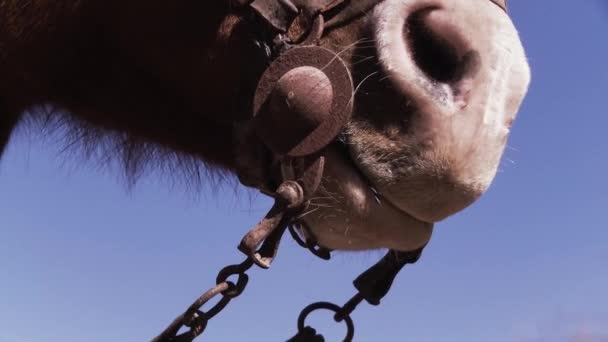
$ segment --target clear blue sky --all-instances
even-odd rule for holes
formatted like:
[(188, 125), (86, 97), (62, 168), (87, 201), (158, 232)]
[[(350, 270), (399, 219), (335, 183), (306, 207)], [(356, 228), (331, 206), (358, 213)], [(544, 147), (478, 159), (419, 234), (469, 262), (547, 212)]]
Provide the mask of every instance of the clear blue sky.
[[(501, 170), (490, 192), (472, 208), (438, 225), (433, 239), (420, 262), (401, 274), (384, 304), (377, 308), (363, 304), (354, 315), (357, 341), (429, 341), (608, 342), (608, 97), (608, 2), (604, 0), (560, 0), (546, 1), (512, 0), (510, 9), (526, 45), (533, 72), (532, 86), (513, 131)], [(129, 193), (115, 173), (79, 166), (52, 144), (19, 135), (0, 167), (0, 342), (69, 341), (148, 341), (214, 281), (217, 269), (242, 259), (235, 246), (248, 225), (255, 223), (271, 203), (258, 196), (251, 201), (244, 190), (238, 200), (229, 185), (224, 192), (209, 192), (200, 199), (149, 176)], [(379, 253), (341, 254), (329, 262), (318, 261), (287, 239), (271, 271), (254, 270), (247, 292), (211, 323), (202, 341), (282, 341), (294, 333), (297, 314), (301, 308), (315, 300), (346, 301), (354, 291), (350, 280), (379, 257)], [(329, 323), (329, 315), (320, 314), (312, 320), (332, 340), (338, 340), (343, 328)]]

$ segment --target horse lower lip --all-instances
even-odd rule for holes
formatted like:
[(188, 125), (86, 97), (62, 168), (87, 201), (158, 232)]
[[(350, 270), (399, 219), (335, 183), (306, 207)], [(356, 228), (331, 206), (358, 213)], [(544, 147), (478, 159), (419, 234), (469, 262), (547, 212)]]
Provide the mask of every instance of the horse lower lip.
[(373, 195), (374, 201), (380, 205), (390, 205), (395, 210), (414, 219), (427, 223), (431, 223), (417, 218), (401, 208), (384, 196), (382, 194), (374, 184), (372, 180), (368, 177), (365, 174), (360, 168), (357, 163), (353, 158), (348, 146), (347, 138), (342, 138), (337, 140), (327, 148), (339, 150), (338, 154), (349, 166), (352, 171), (357, 174), (359, 178), (365, 182)]
[(309, 213), (301, 218), (309, 225), (312, 234), (316, 237), (320, 245), (335, 250), (365, 250), (381, 248), (389, 248), (397, 250), (413, 250), (419, 248), (429, 241), (434, 224), (419, 220), (388, 201), (379, 193), (375, 194), (369, 180), (361, 171), (353, 160), (357, 155), (351, 157), (346, 147), (336, 142), (325, 148), (321, 153), (326, 158), (325, 169), (322, 186), (311, 203)]

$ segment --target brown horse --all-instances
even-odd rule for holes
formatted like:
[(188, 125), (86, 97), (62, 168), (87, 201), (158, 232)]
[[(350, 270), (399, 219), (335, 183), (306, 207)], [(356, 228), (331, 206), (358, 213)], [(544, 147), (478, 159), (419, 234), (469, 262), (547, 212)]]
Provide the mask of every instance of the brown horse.
[[(354, 113), (337, 141), (323, 150), (327, 165), (322, 185), (323, 191), (313, 202), (313, 210), (303, 218), (321, 245), (334, 249), (367, 249), (385, 247), (401, 250), (417, 249), (428, 242), (434, 223), (470, 205), (487, 189), (495, 175), (513, 121), (526, 92), (531, 75), (518, 34), (506, 12), (488, 0), (382, 0), (342, 25), (326, 29), (319, 44), (339, 56), (350, 69), (356, 90), (353, 96)], [(111, 0), (0, 0), (0, 154), (17, 124), (40, 123), (67, 131), (66, 142), (93, 150), (104, 149), (108, 156), (121, 158), (129, 174), (135, 177), (143, 165), (170, 159), (181, 172), (203, 165), (208, 170), (233, 173), (244, 167), (256, 168), (267, 156), (254, 147), (242, 145), (243, 128), (251, 116), (252, 100), (259, 78), (275, 56), (273, 42), (278, 34), (260, 23), (247, 6), (224, 0), (123, 1)]]

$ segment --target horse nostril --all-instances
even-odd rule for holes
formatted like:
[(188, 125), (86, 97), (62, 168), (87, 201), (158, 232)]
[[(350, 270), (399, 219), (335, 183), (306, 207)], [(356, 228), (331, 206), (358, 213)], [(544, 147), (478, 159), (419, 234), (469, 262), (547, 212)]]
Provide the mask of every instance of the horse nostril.
[(435, 8), (428, 8), (414, 13), (407, 19), (404, 29), (404, 36), (415, 63), (426, 76), (437, 82), (453, 84), (474, 73), (478, 68), (480, 60), (479, 54), (467, 47), (464, 41), (460, 36), (456, 27), (445, 18), (443, 11)]

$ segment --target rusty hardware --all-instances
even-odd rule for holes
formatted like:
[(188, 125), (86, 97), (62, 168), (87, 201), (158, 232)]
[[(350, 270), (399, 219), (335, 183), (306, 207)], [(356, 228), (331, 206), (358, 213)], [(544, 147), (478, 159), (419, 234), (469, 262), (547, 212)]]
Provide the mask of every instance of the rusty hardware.
[[(306, 325), (306, 319), (312, 313), (319, 310), (327, 310), (332, 311), (336, 322), (345, 322), (348, 331), (343, 341), (348, 342), (352, 341), (354, 337), (354, 323), (351, 317), (352, 312), (365, 300), (372, 305), (379, 305), (381, 300), (389, 291), (394, 279), (401, 269), (407, 264), (415, 263), (420, 258), (423, 248), (410, 252), (400, 252), (391, 250), (377, 263), (364, 272), (352, 282), (358, 291), (343, 307), (327, 302), (319, 302), (311, 304), (303, 309), (298, 318), (297, 325), (298, 333), (287, 342), (317, 342), (324, 341), (324, 337), (313, 328)], [(215, 286), (199, 297), (184, 313), (180, 315), (158, 336), (151, 342), (191, 342), (197, 337), (204, 332), (210, 319), (214, 317), (226, 307), (231, 300), (241, 295), (245, 289), (249, 279), (246, 273), (256, 263), (250, 256), (240, 264), (227, 266), (218, 273)], [(221, 299), (208, 311), (201, 311), (201, 307), (214, 298), (221, 295)], [(190, 328), (185, 332), (178, 335), (178, 331), (184, 327)], [(227, 279), (232, 276), (238, 276), (236, 283)], [(277, 240), (272, 240), (278, 246), (280, 235)]]
[(313, 312), (319, 310), (328, 310), (335, 313), (334, 318), (337, 322), (344, 321), (347, 328), (346, 335), (342, 341), (351, 342), (354, 336), (354, 324), (352, 319), (349, 314), (344, 314), (343, 308), (335, 304), (327, 302), (318, 302), (310, 305), (303, 309), (298, 318), (298, 334), (286, 342), (301, 342), (322, 341), (326, 341), (322, 335), (316, 333), (315, 329), (309, 326), (306, 326), (305, 321), (308, 316)]
[[(249, 280), (247, 272), (255, 265), (263, 269), (268, 269), (277, 254), (282, 237), (287, 229), (297, 243), (321, 258), (329, 260), (331, 251), (318, 245), (306, 224), (297, 220), (309, 204), (308, 200), (317, 190), (321, 182), (326, 159), (318, 153), (335, 139), (351, 117), (353, 102), (353, 85), (350, 72), (340, 56), (330, 50), (318, 46), (324, 30), (337, 26), (366, 12), (381, 0), (231, 0), (234, 6), (250, 6), (275, 29), (288, 35), (291, 42), (280, 42), (287, 47), (266, 70), (258, 84), (253, 103), (254, 113), (250, 130), (274, 155), (281, 167), (282, 183), (270, 194), (268, 184), (260, 186), (264, 168), (254, 174), (239, 174), (247, 184), (254, 185), (275, 198), (275, 203), (265, 217), (243, 237), (238, 247), (247, 257), (242, 263), (228, 266), (221, 270), (216, 279), (216, 285), (202, 295), (183, 313), (176, 318), (153, 342), (190, 342), (205, 331), (209, 321), (223, 310), (232, 300), (243, 293)], [(342, 307), (325, 301), (311, 304), (302, 311), (298, 319), (298, 334), (288, 341), (301, 342), (325, 341), (323, 337), (305, 323), (307, 316), (317, 310), (333, 310), (335, 322), (345, 321), (347, 328), (346, 341), (351, 341), (354, 335), (354, 324), (350, 315), (363, 300), (376, 306), (388, 292), (396, 275), (406, 264), (416, 262), (422, 250), (407, 253), (391, 251), (380, 261), (362, 274), (353, 282), (358, 293)], [(203, 306), (220, 295), (220, 300), (208, 310), (202, 310)], [(237, 275), (236, 283), (227, 279)], [(297, 230), (306, 234), (304, 239)], [(498, 3), (505, 0), (491, 0)], [(180, 334), (184, 327), (189, 328)]]
[[(350, 72), (338, 55), (331, 51), (317, 46), (325, 26), (322, 11), (341, 5), (344, 0), (313, 1), (311, 6), (305, 1), (294, 8), (290, 0), (267, 1), (256, 0), (249, 4), (275, 27), (286, 22), (285, 33), (299, 14), (301, 20), (295, 25), (306, 26), (310, 21), (310, 30), (296, 28), (297, 35), (307, 34), (300, 46), (291, 48), (279, 56), (266, 71), (259, 82), (254, 100), (253, 132), (275, 155), (281, 165), (283, 181), (272, 195), (275, 199), (274, 205), (263, 219), (243, 237), (238, 247), (248, 258), (240, 264), (226, 267), (218, 275), (215, 286), (203, 294), (182, 314), (175, 319), (153, 342), (191, 342), (205, 330), (209, 321), (226, 307), (231, 300), (242, 294), (248, 282), (247, 271), (254, 265), (264, 269), (269, 268), (277, 253), (281, 239), (287, 228), (298, 243), (323, 259), (329, 259), (331, 251), (317, 246), (313, 235), (308, 232), (305, 242), (296, 232), (293, 223), (308, 205), (308, 199), (315, 193), (320, 184), (323, 173), (325, 160), (317, 153), (331, 142), (339, 133), (351, 116), (353, 87)], [(341, 319), (346, 321), (351, 336), (354, 329), (350, 315), (335, 305), (315, 304), (301, 315), (301, 331), (311, 331), (303, 326), (308, 313), (321, 308), (332, 308)], [(207, 311), (200, 310), (208, 301), (221, 295), (221, 299)], [(284, 13), (284, 18), (274, 14), (270, 17), (264, 16), (273, 11)], [(231, 276), (238, 275), (236, 284), (227, 279)], [(178, 334), (183, 327), (189, 328), (186, 332)]]
[[(337, 27), (366, 13), (383, 0), (231, 0), (231, 6), (249, 6), (275, 30), (285, 35), (278, 37), (278, 45), (286, 47), (266, 71), (259, 82), (254, 99), (254, 114), (252, 131), (279, 160), (283, 181), (272, 195), (276, 202), (268, 213), (241, 241), (239, 248), (248, 258), (240, 264), (227, 266), (220, 271), (216, 279), (216, 285), (202, 295), (183, 313), (176, 318), (153, 342), (191, 342), (205, 330), (209, 321), (218, 314), (235, 298), (243, 294), (249, 279), (246, 272), (255, 265), (264, 269), (269, 268), (278, 251), (280, 240), (287, 229), (297, 243), (323, 259), (329, 259), (331, 251), (317, 245), (315, 238), (303, 222), (295, 222), (308, 205), (308, 200), (320, 185), (325, 159), (317, 153), (334, 140), (352, 115), (353, 85), (349, 70), (336, 53), (318, 46), (324, 31)], [(312, 303), (301, 311), (297, 324), (298, 332), (289, 342), (322, 342), (324, 337), (306, 323), (307, 316), (318, 310), (332, 310), (336, 322), (345, 322), (347, 331), (344, 341), (351, 342), (354, 336), (354, 324), (351, 313), (364, 301), (377, 306), (389, 291), (396, 276), (405, 265), (417, 262), (424, 247), (418, 250), (409, 252), (389, 251), (386, 256), (355, 279), (353, 283), (358, 292), (343, 307), (327, 302)], [(254, 175), (239, 175), (244, 182), (267, 191), (268, 186), (260, 186), (259, 180), (264, 172), (260, 171)], [(207, 311), (200, 309), (218, 295), (221, 299)], [(506, 12), (507, 0), (490, 0)], [(302, 238), (296, 230), (304, 231), (306, 237)], [(237, 275), (236, 283), (227, 279)], [(186, 332), (178, 334), (183, 327), (189, 328)]]
[(277, 253), (280, 241), (286, 229), (308, 206), (308, 198), (315, 193), (320, 184), (324, 166), (324, 156), (315, 157), (300, 158), (285, 166), (292, 174), (293, 178), (285, 181), (280, 185), (275, 194), (275, 203), (263, 220), (246, 234), (237, 248), (254, 261), (256, 265), (265, 269), (269, 268)]
[[(244, 290), (248, 282), (248, 276), (246, 273), (254, 264), (252, 260), (248, 258), (240, 264), (228, 266), (221, 270), (217, 276), (216, 285), (198, 298), (184, 313), (179, 316), (158, 336), (151, 341), (154, 342), (191, 342), (198, 336), (203, 333), (207, 326), (209, 320), (215, 316), (225, 308), (231, 300), (239, 296)], [(212, 308), (207, 311), (201, 311), (201, 307), (209, 301), (221, 294), (222, 298)], [(238, 278), (236, 284), (228, 280), (229, 277), (237, 274)], [(188, 331), (178, 335), (179, 330), (184, 327), (189, 327)]]
[[(209, 321), (226, 307), (230, 301), (242, 294), (250, 278), (246, 273), (254, 264), (264, 269), (269, 268), (278, 250), (281, 238), (288, 226), (290, 231), (298, 243), (324, 259), (329, 259), (329, 251), (321, 247), (316, 248), (314, 240), (307, 237), (305, 243), (294, 230), (293, 221), (306, 207), (307, 200), (316, 190), (319, 185), (324, 165), (324, 158), (299, 158), (285, 167), (296, 180), (285, 180), (274, 193), (275, 203), (263, 220), (247, 233), (238, 247), (248, 258), (240, 264), (228, 266), (221, 270), (216, 279), (216, 285), (201, 296), (182, 314), (175, 319), (153, 342), (191, 342), (205, 330)], [(402, 252), (390, 251), (383, 259), (359, 276), (353, 283), (359, 292), (342, 307), (326, 302), (313, 303), (302, 311), (298, 320), (298, 334), (289, 341), (323, 341), (322, 335), (316, 334), (315, 330), (305, 326), (305, 320), (310, 313), (322, 309), (334, 311), (336, 322), (344, 321), (348, 327), (345, 341), (351, 341), (354, 335), (354, 324), (349, 314), (364, 300), (373, 305), (378, 305), (380, 301), (388, 292), (396, 275), (406, 264), (416, 262), (420, 256), (422, 249), (412, 252)], [(220, 295), (221, 299), (209, 311), (202, 311), (201, 307), (213, 298)], [(232, 276), (238, 276), (236, 283), (227, 279)], [(189, 328), (186, 332), (177, 335), (184, 326)]]
[(294, 181), (286, 181), (281, 185), (277, 191), (277, 200), (263, 220), (251, 230), (242, 240), (237, 248), (246, 255), (258, 266), (265, 269), (269, 268), (278, 250), (280, 239), (295, 213), (301, 212), (304, 202), (304, 191), (300, 185)]
[(298, 332), (295, 336), (288, 340), (288, 342), (311, 342), (324, 341), (323, 335), (317, 334), (315, 329), (305, 324), (306, 318), (313, 312), (319, 310), (326, 310), (334, 312), (334, 320), (337, 322), (345, 322), (347, 328), (347, 332), (343, 341), (347, 342), (351, 342), (354, 336), (354, 325), (351, 315), (358, 305), (365, 300), (372, 305), (379, 305), (381, 300), (389, 291), (396, 276), (406, 264), (412, 264), (418, 261), (424, 248), (409, 252), (402, 252), (391, 250), (377, 263), (364, 272), (353, 281), (354, 286), (358, 291), (345, 305), (341, 307), (335, 304), (327, 302), (319, 302), (311, 304), (303, 309), (299, 315), (297, 324)]
[[(228, 266), (219, 272), (216, 281), (216, 285), (202, 295), (182, 314), (175, 319), (153, 342), (191, 342), (205, 330), (209, 320), (215, 316), (225, 308), (231, 300), (242, 294), (249, 280), (247, 272), (254, 264), (267, 270), (276, 254), (281, 238), (287, 226), (305, 207), (305, 194), (316, 191), (307, 187), (318, 185), (320, 177), (311, 176), (313, 180), (308, 182), (304, 181), (299, 182), (290, 180), (283, 182), (274, 195), (275, 203), (264, 219), (244, 236), (238, 248), (248, 257), (240, 264)], [(222, 296), (219, 302), (207, 311), (201, 311), (201, 307), (213, 298), (220, 295)], [(323, 164), (322, 159), (312, 163), (312, 172), (322, 173)], [(189, 327), (188, 331), (179, 335), (178, 332), (184, 327)], [(227, 279), (232, 276), (238, 276), (236, 283)]]
[(317, 46), (294, 47), (282, 55), (267, 69), (258, 85), (254, 101), (254, 124), (256, 133), (268, 148), (279, 156), (298, 157), (313, 154), (326, 146), (337, 136), (352, 114), (353, 83), (348, 69), (344, 63), (333, 51)]
[[(286, 166), (295, 179), (283, 182), (274, 193), (275, 203), (263, 220), (247, 233), (242, 240), (238, 248), (248, 257), (242, 264), (226, 266), (217, 276), (216, 285), (200, 297), (182, 314), (175, 319), (153, 342), (191, 342), (205, 330), (209, 320), (223, 310), (231, 300), (242, 294), (248, 282), (248, 277), (246, 273), (254, 264), (264, 269), (269, 268), (278, 250), (281, 238), (288, 226), (306, 208), (307, 200), (317, 189), (320, 183), (324, 165), (324, 158), (319, 156), (313, 156), (305, 158), (299, 158)], [(201, 307), (211, 299), (219, 295), (223, 296), (219, 302), (208, 311), (201, 311)], [(236, 284), (227, 279), (234, 275), (239, 275)], [(184, 326), (190, 328), (187, 332), (177, 335)]]

